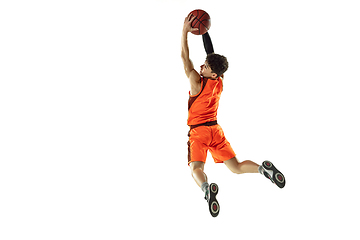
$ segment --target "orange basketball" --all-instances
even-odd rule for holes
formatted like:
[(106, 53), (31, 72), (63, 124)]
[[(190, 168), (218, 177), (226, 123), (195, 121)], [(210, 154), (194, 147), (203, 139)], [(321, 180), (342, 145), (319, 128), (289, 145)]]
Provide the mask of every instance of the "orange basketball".
[(192, 28), (197, 28), (199, 29), (190, 33), (192, 33), (196, 35), (202, 35), (206, 33), (210, 28), (211, 24), (211, 20), (209, 14), (203, 10), (200, 9), (194, 10), (188, 14), (191, 17), (195, 16), (195, 18), (192, 23)]

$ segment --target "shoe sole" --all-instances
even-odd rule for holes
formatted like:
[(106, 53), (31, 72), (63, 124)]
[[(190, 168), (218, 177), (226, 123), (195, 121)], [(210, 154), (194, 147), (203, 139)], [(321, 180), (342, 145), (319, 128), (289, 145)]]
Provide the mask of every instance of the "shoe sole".
[(209, 210), (212, 216), (213, 217), (217, 217), (219, 213), (220, 209), (220, 206), (216, 198), (217, 193), (218, 195), (219, 188), (217, 184), (213, 183), (211, 184), (210, 185), (210, 199), (208, 203), (209, 203)]
[(270, 170), (273, 171), (273, 177), (271, 180), (269, 176), (267, 177), (280, 188), (282, 188), (284, 187), (286, 183), (284, 175), (269, 161), (264, 161), (262, 164), (262, 165), (266, 170)]

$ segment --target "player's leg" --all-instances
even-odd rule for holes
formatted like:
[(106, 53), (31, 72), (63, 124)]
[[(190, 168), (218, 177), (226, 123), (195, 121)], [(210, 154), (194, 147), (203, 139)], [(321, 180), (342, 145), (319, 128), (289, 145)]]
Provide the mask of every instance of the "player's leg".
[(248, 160), (241, 162), (240, 163), (236, 157), (235, 157), (225, 161), (224, 162), (224, 163), (232, 172), (237, 174), (250, 173), (259, 173), (259, 165), (252, 161)]
[(193, 178), (199, 187), (201, 188), (204, 183), (207, 183), (207, 177), (205, 173), (204, 172), (204, 167), (205, 163), (200, 161), (194, 161), (196, 162), (191, 162), (190, 165), (191, 174)]
[(219, 213), (220, 209), (220, 206), (216, 198), (216, 194), (217, 195), (219, 190), (218, 185), (214, 183), (208, 184), (206, 175), (204, 172), (204, 167), (205, 163), (203, 162), (198, 161), (194, 162), (190, 162), (190, 166), (192, 176), (197, 184), (202, 190), (205, 194), (205, 199), (207, 200), (210, 212), (213, 217), (217, 217)]
[(206, 161), (207, 155), (209, 138), (212, 136), (208, 134), (212, 132), (204, 126), (191, 129), (188, 135), (189, 136), (188, 147), (188, 164), (190, 168), (192, 176), (198, 186), (204, 191), (205, 187), (208, 187), (206, 174), (204, 172), (204, 166)]
[(283, 188), (286, 184), (284, 175), (269, 161), (264, 161), (261, 166), (249, 160), (244, 161), (240, 163), (235, 157), (229, 160), (225, 161), (224, 160), (225, 165), (233, 172), (237, 174), (248, 173), (260, 173), (270, 180), (280, 188)]
[[(211, 136), (209, 133), (211, 133), (211, 128), (204, 126), (196, 128), (196, 132), (194, 129), (189, 132), (188, 153), (188, 164), (190, 168), (192, 176), (196, 183), (201, 189), (205, 194), (205, 198), (208, 204), (210, 213), (214, 217), (218, 216), (220, 208), (219, 204), (216, 198), (219, 190), (218, 186), (214, 183), (208, 184), (208, 178), (204, 172), (204, 168), (207, 155), (208, 147), (208, 142), (210, 142)], [(197, 159), (194, 162), (193, 159)]]

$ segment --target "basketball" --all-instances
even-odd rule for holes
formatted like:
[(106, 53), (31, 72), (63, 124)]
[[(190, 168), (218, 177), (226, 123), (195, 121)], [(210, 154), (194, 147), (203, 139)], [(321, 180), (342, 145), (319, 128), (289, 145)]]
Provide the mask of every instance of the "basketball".
[(211, 20), (209, 14), (203, 10), (199, 9), (195, 10), (194, 10), (191, 12), (189, 14), (190, 17), (195, 16), (195, 18), (191, 25), (192, 28), (197, 28), (199, 29), (190, 33), (192, 33), (196, 35), (202, 35), (206, 33), (210, 28), (211, 24)]

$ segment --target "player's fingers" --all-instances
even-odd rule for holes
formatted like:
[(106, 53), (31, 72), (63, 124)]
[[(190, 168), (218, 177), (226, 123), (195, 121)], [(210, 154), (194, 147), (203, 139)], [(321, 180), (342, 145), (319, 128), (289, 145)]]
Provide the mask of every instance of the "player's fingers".
[(190, 20), (191, 23), (196, 17), (197, 16), (192, 16)]

